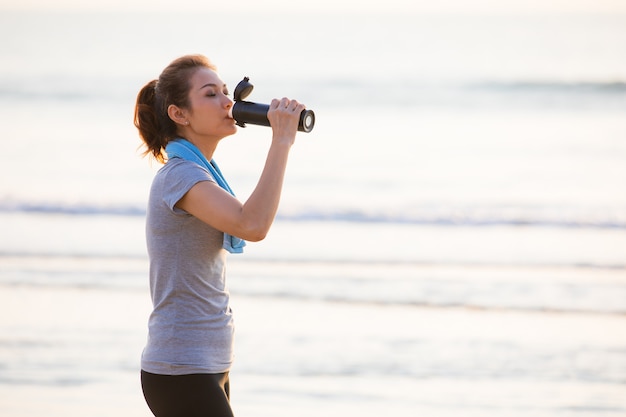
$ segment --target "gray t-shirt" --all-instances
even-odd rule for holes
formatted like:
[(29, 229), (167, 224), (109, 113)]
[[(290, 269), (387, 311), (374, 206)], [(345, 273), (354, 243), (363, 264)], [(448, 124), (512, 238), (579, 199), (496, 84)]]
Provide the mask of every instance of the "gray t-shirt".
[(151, 373), (167, 375), (180, 375), (196, 373), (220, 373), (228, 371), (232, 363), (234, 327), (229, 301), (229, 294), (225, 284), (225, 261), (227, 252), (223, 248), (223, 233), (174, 206), (196, 183), (203, 181), (215, 181), (207, 170), (192, 162), (173, 158), (156, 174), (151, 189), (147, 211), (146, 228), (147, 247), (150, 260), (150, 287), (154, 311), (150, 315), (148, 340), (142, 356), (141, 366), (143, 370)]

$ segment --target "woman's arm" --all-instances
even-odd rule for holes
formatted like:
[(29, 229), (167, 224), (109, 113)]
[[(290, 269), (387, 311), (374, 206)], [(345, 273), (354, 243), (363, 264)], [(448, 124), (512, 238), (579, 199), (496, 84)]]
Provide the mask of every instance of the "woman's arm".
[(279, 204), (289, 152), (294, 142), (300, 114), (305, 107), (296, 101), (284, 98), (280, 100), (273, 100), (267, 115), (273, 131), (272, 141), (267, 157), (265, 165), (257, 185), (247, 201), (243, 204), (215, 183), (206, 181), (194, 185), (181, 199), (176, 206), (182, 209), (213, 227), (224, 232), (248, 241), (258, 241), (265, 238), (275, 217)]

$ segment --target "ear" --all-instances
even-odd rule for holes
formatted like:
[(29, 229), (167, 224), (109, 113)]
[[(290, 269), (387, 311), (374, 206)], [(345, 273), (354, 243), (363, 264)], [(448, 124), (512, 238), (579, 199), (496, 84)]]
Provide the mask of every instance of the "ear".
[(188, 124), (187, 116), (185, 111), (175, 105), (171, 104), (172, 105), (169, 105), (167, 110), (169, 118), (175, 123), (181, 125), (185, 126), (184, 125)]

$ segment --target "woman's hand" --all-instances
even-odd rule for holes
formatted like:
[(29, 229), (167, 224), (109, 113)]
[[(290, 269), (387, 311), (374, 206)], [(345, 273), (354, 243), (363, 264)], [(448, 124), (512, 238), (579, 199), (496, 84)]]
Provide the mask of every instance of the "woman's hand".
[(278, 143), (284, 143), (290, 145), (294, 144), (295, 136), (297, 131), (301, 112), (305, 109), (304, 105), (295, 100), (290, 100), (287, 98), (282, 98), (281, 100), (273, 99), (270, 105), (267, 116), (273, 131), (273, 142)]

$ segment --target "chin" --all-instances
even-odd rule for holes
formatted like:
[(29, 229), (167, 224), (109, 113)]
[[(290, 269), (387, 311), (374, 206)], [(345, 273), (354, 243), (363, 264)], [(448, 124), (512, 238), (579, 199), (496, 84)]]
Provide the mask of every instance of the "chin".
[(225, 132), (224, 137), (230, 136), (233, 135), (238, 132), (238, 130), (237, 126), (233, 124), (232, 128), (230, 129), (228, 130), (230, 131)]

